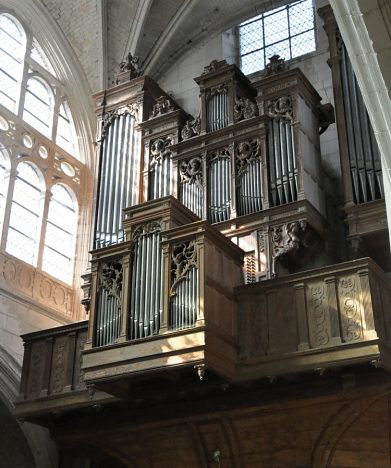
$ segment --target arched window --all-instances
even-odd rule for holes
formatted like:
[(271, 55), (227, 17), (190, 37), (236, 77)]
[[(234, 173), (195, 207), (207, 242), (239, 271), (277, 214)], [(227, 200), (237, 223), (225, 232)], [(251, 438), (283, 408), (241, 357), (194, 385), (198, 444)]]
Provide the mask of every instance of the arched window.
[(66, 88), (57, 75), (48, 55), (38, 41), (22, 23), (7, 12), (2, 13), (0, 5), (0, 237), (2, 250), (69, 284), (73, 283), (78, 210), (85, 197), (85, 183), (88, 170), (79, 159), (77, 139)]
[(26, 44), (26, 35), (20, 23), (14, 18), (6, 13), (0, 16), (0, 103), (12, 112), (16, 112), (19, 100), (20, 86), (23, 74), (23, 64), (25, 56)]
[(6, 150), (0, 144), (0, 233), (2, 225), (4, 213), (5, 203), (6, 198), (8, 189), (8, 174), (10, 166), (10, 162), (8, 154)]
[(52, 195), (49, 207), (46, 228), (45, 243), (42, 267), (44, 271), (68, 283), (72, 282), (72, 272), (75, 238), (77, 223), (77, 204), (74, 193), (67, 187), (61, 184), (55, 184), (52, 188)]
[(22, 260), (31, 264), (36, 265), (38, 250), (38, 244), (41, 227), (40, 220), (42, 209), (42, 197), (44, 185), (42, 177), (38, 170), (30, 162), (21, 162), (17, 167), (17, 174), (14, 187), (12, 201), (6, 249), (9, 253)]
[(51, 137), (51, 134), (53, 122), (53, 116), (54, 98), (53, 93), (48, 84), (43, 80), (32, 76), (27, 82), (27, 87), (24, 106), (23, 119), (32, 126), (46, 136)]
[(76, 146), (75, 144), (76, 140), (74, 127), (72, 117), (66, 102), (60, 105), (57, 124), (56, 143), (61, 147), (72, 154), (76, 154)]

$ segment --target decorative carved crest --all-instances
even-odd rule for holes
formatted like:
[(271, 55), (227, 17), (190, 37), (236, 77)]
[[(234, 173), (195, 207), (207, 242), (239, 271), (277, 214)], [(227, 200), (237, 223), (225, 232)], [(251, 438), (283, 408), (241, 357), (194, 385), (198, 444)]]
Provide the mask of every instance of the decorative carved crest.
[(201, 124), (200, 116), (195, 119), (188, 119), (186, 123), (181, 132), (181, 136), (183, 140), (186, 140), (200, 134)]
[(131, 73), (130, 77), (131, 79), (137, 77), (141, 75), (141, 69), (140, 69), (138, 64), (139, 60), (139, 58), (135, 56), (133, 57), (131, 53), (129, 52), (125, 60), (120, 63), (119, 66), (121, 72), (128, 71), (132, 72)]
[(170, 296), (175, 296), (178, 284), (186, 279), (186, 276), (190, 269), (197, 266), (197, 257), (196, 246), (194, 241), (189, 241), (173, 245), (172, 249), (171, 258), (171, 264), (172, 284), (170, 290)]
[(160, 97), (156, 99), (156, 103), (154, 104), (153, 109), (151, 113), (149, 118), (153, 118), (173, 111), (174, 107), (170, 99), (165, 96), (160, 96)]
[(208, 164), (212, 164), (210, 163), (217, 161), (215, 160), (230, 158), (231, 154), (230, 149), (228, 148), (223, 148), (225, 149), (221, 149), (215, 150), (209, 153), (208, 160)]
[(239, 177), (246, 172), (249, 164), (256, 159), (259, 159), (261, 154), (260, 151), (260, 139), (249, 140), (240, 142), (236, 148), (235, 153), (236, 171), (237, 177)]
[(166, 137), (155, 140), (151, 143), (150, 150), (150, 154), (149, 169), (153, 171), (155, 167), (161, 164), (163, 158), (170, 156), (171, 152), (168, 148), (172, 144), (172, 139), (171, 135)]
[(236, 100), (234, 108), (234, 117), (235, 121), (245, 120), (253, 117), (256, 115), (257, 107), (255, 103), (251, 100), (248, 98), (242, 98)]
[(209, 65), (204, 67), (204, 71), (203, 71), (202, 75), (207, 74), (211, 72), (221, 68), (227, 65), (227, 64), (226, 60), (222, 60), (220, 61), (216, 60), (212, 60), (210, 64)]
[(277, 54), (276, 54), (269, 58), (269, 62), (266, 66), (266, 75), (270, 75), (282, 72), (286, 70), (288, 68), (286, 63), (284, 59), (282, 58)]
[(123, 271), (121, 259), (109, 262), (102, 264), (100, 274), (100, 287), (108, 292), (108, 295), (117, 299), (120, 307), (121, 305), (121, 295), (122, 287)]
[(180, 177), (180, 183), (182, 184), (187, 183), (192, 184), (194, 183), (202, 186), (202, 159), (199, 157), (194, 157), (189, 160), (181, 162), (179, 167)]
[(138, 121), (138, 115), (140, 106), (140, 102), (135, 102), (124, 107), (114, 110), (109, 111), (103, 114), (102, 119), (102, 123), (101, 138), (99, 142), (103, 141), (106, 136), (109, 127), (116, 118), (126, 115), (130, 115), (135, 118), (136, 121)]
[(153, 234), (160, 232), (161, 232), (162, 228), (161, 222), (159, 221), (154, 221), (147, 223), (137, 226), (133, 232), (132, 237), (133, 244), (134, 243), (136, 243), (142, 235), (143, 236)]
[(206, 99), (208, 100), (214, 96), (220, 94), (227, 94), (228, 92), (228, 87), (226, 83), (220, 83), (220, 84), (210, 88), (207, 88), (205, 91), (206, 95)]
[(268, 111), (267, 113), (269, 117), (275, 118), (279, 118), (283, 117), (292, 120), (293, 118), (293, 110), (291, 100), (289, 96), (282, 96), (268, 103)]

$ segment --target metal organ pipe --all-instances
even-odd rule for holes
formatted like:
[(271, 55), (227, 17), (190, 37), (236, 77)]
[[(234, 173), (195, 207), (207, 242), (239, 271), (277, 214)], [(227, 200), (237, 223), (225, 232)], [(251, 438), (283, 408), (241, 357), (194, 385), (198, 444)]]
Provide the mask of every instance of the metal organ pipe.
[(152, 229), (146, 225), (137, 229), (141, 229), (135, 240), (132, 267), (132, 295), (130, 303), (129, 339), (135, 339), (149, 336), (158, 332), (160, 328), (160, 324), (162, 313), (162, 250), (160, 244), (161, 238), (160, 231), (155, 225)]
[(272, 117), (269, 122), (268, 129), (268, 172), (270, 197), (273, 206), (289, 203), (297, 199), (297, 171), (295, 150), (292, 127), (290, 119), (283, 117)]
[(341, 49), (341, 77), (344, 103), (351, 176), (352, 180), (354, 198), (356, 203), (363, 203), (375, 200), (384, 197), (384, 191), (382, 179), (382, 173), (379, 149), (374, 138), (372, 127), (349, 59), (346, 50), (344, 43)]
[(99, 186), (97, 206), (95, 247), (100, 248), (114, 243), (123, 241), (124, 237), (122, 225), (122, 212), (123, 208), (134, 205), (137, 200), (137, 194), (140, 160), (139, 147), (134, 126), (134, 117), (130, 114), (125, 112), (114, 116), (106, 126), (102, 140), (101, 163), (99, 178)]

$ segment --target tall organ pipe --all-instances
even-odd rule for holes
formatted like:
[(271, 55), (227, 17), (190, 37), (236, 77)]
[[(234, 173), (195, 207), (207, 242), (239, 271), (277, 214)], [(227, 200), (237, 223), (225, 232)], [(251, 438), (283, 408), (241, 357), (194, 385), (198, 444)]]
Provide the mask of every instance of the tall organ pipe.
[(283, 117), (272, 117), (269, 122), (268, 129), (268, 170), (270, 198), (272, 206), (276, 206), (297, 200), (297, 173), (295, 149), (292, 129), (290, 120)]
[(130, 303), (129, 339), (136, 339), (146, 337), (159, 332), (162, 312), (162, 256), (160, 228), (154, 227), (151, 230), (147, 225), (140, 228), (135, 239), (132, 266), (132, 295)]
[(114, 116), (106, 126), (101, 142), (99, 179), (95, 234), (95, 247), (100, 248), (124, 240), (124, 235), (122, 221), (122, 211), (125, 207), (132, 206), (137, 202), (137, 198), (140, 158), (138, 137), (135, 133), (134, 117), (128, 113), (122, 113)]
[(351, 176), (354, 199), (356, 203), (364, 203), (385, 197), (382, 179), (382, 173), (379, 149), (374, 137), (373, 131), (365, 105), (344, 44), (342, 44), (341, 53), (341, 77), (344, 103)]

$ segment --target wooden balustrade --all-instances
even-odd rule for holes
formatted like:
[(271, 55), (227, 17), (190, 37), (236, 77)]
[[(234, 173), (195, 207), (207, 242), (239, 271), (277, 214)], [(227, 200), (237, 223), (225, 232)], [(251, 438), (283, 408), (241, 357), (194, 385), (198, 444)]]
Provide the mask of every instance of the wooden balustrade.
[(390, 281), (383, 271), (370, 259), (366, 258), (293, 275), (288, 278), (258, 283), (237, 289), (240, 351), (240, 379), (247, 379), (253, 376), (287, 374), (305, 370), (325, 368), (359, 361), (368, 362), (379, 358), (379, 340), (385, 344), (389, 339), (391, 330), (390, 309)]
[(94, 394), (88, 392), (84, 379), (82, 368), (82, 356), (81, 352), (86, 342), (88, 322), (84, 321), (23, 335), (25, 349), (20, 390), (16, 405), (17, 413), (29, 414), (52, 411), (57, 411), (63, 408), (82, 406), (93, 404), (111, 397), (101, 392)]

